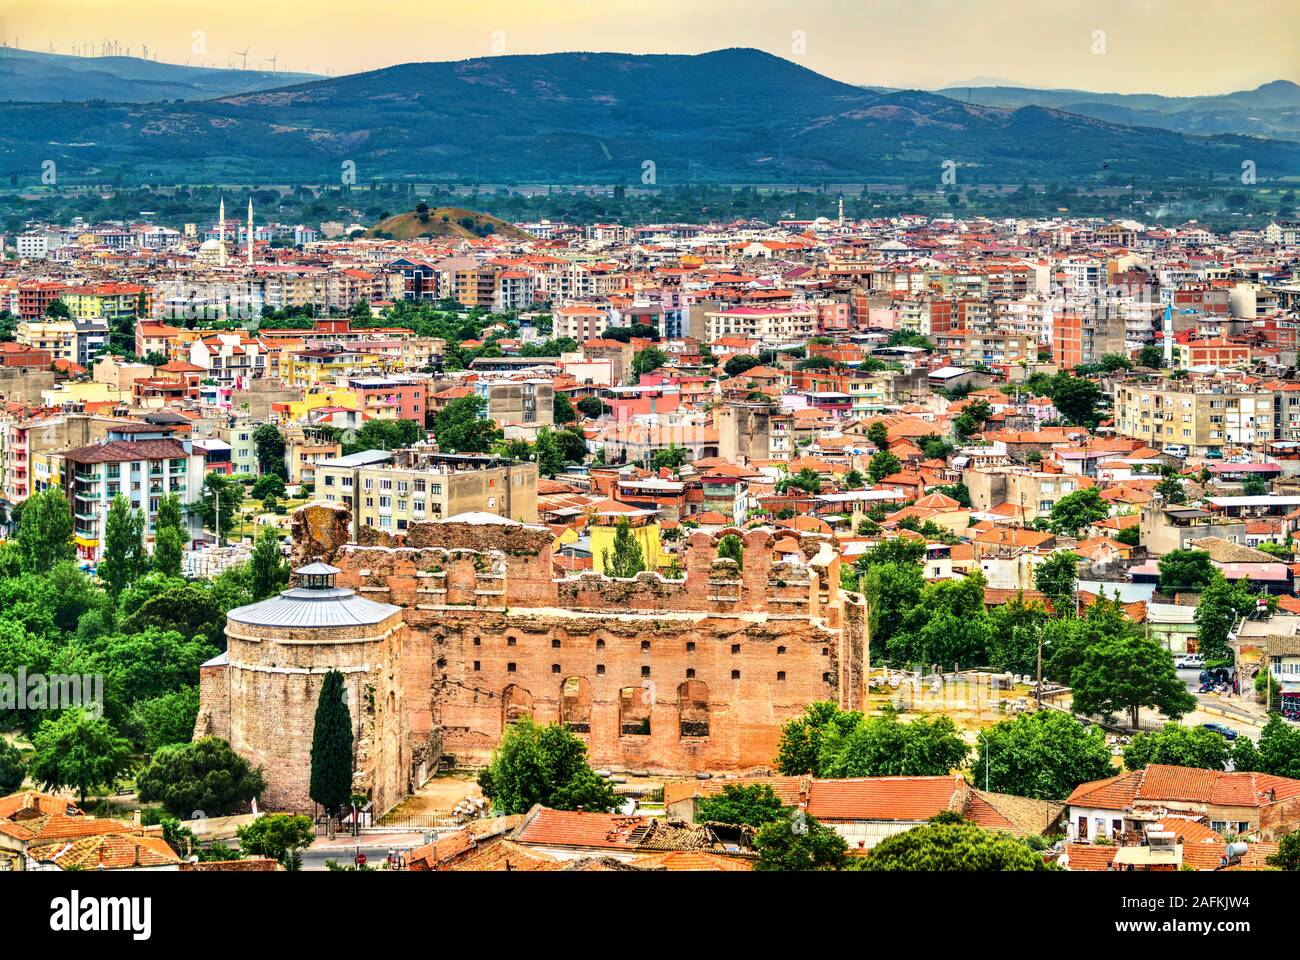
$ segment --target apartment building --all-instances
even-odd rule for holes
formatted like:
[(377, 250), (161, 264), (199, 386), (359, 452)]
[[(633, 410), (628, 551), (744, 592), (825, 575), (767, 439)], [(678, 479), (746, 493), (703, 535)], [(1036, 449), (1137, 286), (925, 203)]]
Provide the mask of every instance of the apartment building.
[(48, 352), (54, 361), (62, 360), (89, 368), (92, 359), (107, 347), (109, 339), (109, 328), (106, 321), (95, 319), (56, 319), (47, 318), (39, 320), (22, 320), (15, 331), (15, 338), (18, 342), (30, 347)]
[(102, 557), (104, 532), (109, 508), (116, 495), (125, 496), (132, 508), (146, 513), (146, 538), (151, 539), (160, 502), (166, 496), (175, 494), (184, 506), (196, 503), (200, 498), (204, 474), (202, 454), (194, 450), (190, 442), (156, 436), (144, 439), (123, 439), (123, 433), (111, 432), (108, 440), (63, 452), (58, 458), (63, 461), (61, 475), (74, 517), (74, 540), (79, 558), (94, 564)]
[(587, 304), (575, 304), (556, 308), (553, 312), (552, 337), (557, 338), (571, 338), (581, 344), (588, 340), (599, 339), (611, 325), (609, 309)]
[(704, 315), (705, 325), (705, 339), (711, 344), (725, 337), (738, 336), (774, 344), (802, 342), (816, 335), (817, 313), (814, 308), (803, 306), (783, 307), (743, 307), (706, 311)]
[(972, 509), (979, 512), (989, 512), (1006, 505), (1003, 511), (998, 511), (1020, 523), (1028, 523), (1038, 518), (1049, 516), (1054, 505), (1062, 498), (1081, 489), (1080, 478), (1073, 475), (1036, 471), (1020, 467), (1019, 466), (968, 468), (963, 472), (962, 481), (969, 490)]
[(1245, 388), (1228, 383), (1162, 381), (1158, 383), (1119, 383), (1114, 390), (1114, 420), (1116, 433), (1162, 448), (1171, 445), (1186, 447), (1191, 456), (1221, 455), (1226, 448), (1258, 448), (1274, 439), (1279, 417), (1275, 415), (1275, 398), (1273, 390), (1261, 387)]
[(519, 437), (530, 439), (539, 428), (554, 425), (554, 386), (551, 380), (549, 379), (504, 380), (480, 379), (473, 384), (474, 392), (487, 401), (486, 415), (505, 430), (507, 438)]
[(363, 526), (400, 536), (415, 522), (444, 520), (464, 513), (483, 513), (525, 523), (537, 522), (537, 465), (482, 455), (436, 453), (422, 448), (396, 451), (368, 451), (318, 462), (316, 495), (328, 502), (341, 503), (352, 511), (354, 536), (359, 536)]

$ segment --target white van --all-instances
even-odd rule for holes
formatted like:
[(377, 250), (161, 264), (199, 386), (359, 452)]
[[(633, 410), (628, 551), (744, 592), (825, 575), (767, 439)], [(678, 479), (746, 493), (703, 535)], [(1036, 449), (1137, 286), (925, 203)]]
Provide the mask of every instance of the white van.
[(1170, 444), (1163, 447), (1162, 452), (1167, 455), (1184, 460), (1188, 454), (1188, 447), (1185, 445)]

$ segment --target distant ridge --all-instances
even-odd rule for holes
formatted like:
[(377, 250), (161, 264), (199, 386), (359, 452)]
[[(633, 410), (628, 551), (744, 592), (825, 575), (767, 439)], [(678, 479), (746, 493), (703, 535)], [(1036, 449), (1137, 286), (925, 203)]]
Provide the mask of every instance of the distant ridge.
[(0, 101), (47, 102), (105, 100), (117, 102), (148, 102), (205, 99), (317, 79), (316, 74), (209, 68), (166, 63), (128, 56), (82, 57), (6, 48), (0, 58)]
[(359, 182), (405, 179), (666, 185), (700, 182), (763, 183), (862, 181), (936, 185), (950, 160), (960, 184), (1060, 181), (1121, 183), (1133, 178), (1239, 177), (1242, 159), (1253, 160), (1262, 180), (1300, 170), (1300, 144), (1230, 135), (1203, 137), (1074, 114), (1047, 105), (987, 106), (916, 90), (878, 91), (845, 84), (763, 51), (735, 48), (691, 56), (570, 53), (411, 64), (188, 103), (0, 103), (0, 175), (32, 176), (31, 156), (55, 159), (62, 180), (121, 177), (122, 182), (337, 182), (349, 161)]

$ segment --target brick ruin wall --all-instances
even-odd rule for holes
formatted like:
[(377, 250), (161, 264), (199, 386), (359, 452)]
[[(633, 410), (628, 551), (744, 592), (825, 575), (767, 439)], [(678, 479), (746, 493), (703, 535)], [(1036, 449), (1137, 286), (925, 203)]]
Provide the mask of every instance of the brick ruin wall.
[[(463, 766), (487, 763), (508, 719), (527, 712), (540, 722), (561, 721), (586, 741), (595, 767), (670, 774), (767, 768), (774, 758), (781, 725), (814, 700), (833, 699), (848, 708), (862, 707), (867, 643), (861, 603), (838, 590), (838, 560), (822, 537), (805, 536), (800, 545), (807, 565), (774, 564), (769, 532), (695, 533), (685, 553), (685, 582), (647, 571), (630, 580), (614, 580), (592, 573), (556, 580), (552, 570), (553, 535), (544, 527), (435, 523), (414, 525), (400, 546), (347, 544), (333, 552), (340, 583), (373, 600), (404, 606), (408, 631), (400, 666), (413, 750), (425, 757), (439, 750)], [(743, 567), (716, 557), (718, 536), (741, 533), (745, 544)]]

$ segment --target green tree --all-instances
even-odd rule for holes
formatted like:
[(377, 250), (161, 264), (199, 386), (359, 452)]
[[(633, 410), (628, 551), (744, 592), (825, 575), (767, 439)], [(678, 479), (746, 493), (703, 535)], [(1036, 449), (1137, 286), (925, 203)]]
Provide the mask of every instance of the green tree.
[(1063, 800), (1080, 784), (1113, 775), (1110, 750), (1100, 727), (1082, 725), (1071, 714), (1043, 708), (1032, 713), (1023, 713), (981, 731), (971, 761), (970, 778), (977, 786), (993, 791), (1044, 800)]
[(1204, 590), (1214, 577), (1216, 569), (1211, 562), (1209, 553), (1203, 550), (1175, 549), (1158, 560), (1159, 574), (1158, 588), (1160, 592), (1170, 597), (1179, 592), (1198, 592)]
[(1271, 715), (1261, 732), (1258, 745), (1258, 763), (1254, 765), (1258, 772), (1300, 780), (1300, 729), (1293, 726), (1276, 713)]
[(295, 856), (299, 850), (311, 846), (315, 839), (315, 826), (308, 816), (285, 814), (267, 814), (258, 817), (250, 824), (236, 829), (241, 849), (244, 853), (272, 858), (289, 868), (296, 863), (300, 868), (300, 861)]
[(762, 363), (758, 357), (746, 354), (738, 354), (730, 357), (725, 363), (723, 368), (727, 377), (732, 378), (738, 377), (754, 367), (758, 366)]
[[(910, 562), (891, 562), (879, 563), (864, 557), (870, 563), (865, 578), (864, 589), (870, 620), (872, 643), (876, 649), (891, 650), (890, 643), (901, 628), (904, 614), (919, 605), (922, 593), (926, 585), (923, 570), (918, 564)], [(872, 555), (887, 543), (895, 542), (890, 539), (868, 553)]]
[(494, 443), (500, 440), (503, 432), (494, 422), (486, 418), (487, 402), (483, 397), (472, 395), (452, 400), (434, 418), (433, 430), (439, 449), (444, 452), (481, 453), (490, 451)]
[(1038, 641), (1048, 631), (1049, 615), (1044, 605), (1036, 599), (1028, 600), (1019, 593), (1006, 602), (994, 608), (990, 616), (991, 626), (987, 650), (987, 664), (997, 670), (1023, 674), (1036, 673)]
[(804, 466), (797, 474), (783, 476), (774, 486), (775, 493), (786, 494), (792, 489), (815, 495), (821, 492), (821, 479), (817, 471)]
[(111, 502), (105, 523), (105, 536), (103, 556), (97, 568), (97, 574), (105, 584), (111, 596), (116, 597), (128, 586), (145, 572), (147, 561), (144, 544), (144, 533), (145, 521), (142, 511), (132, 509), (128, 500), (119, 493)]
[(1132, 524), (1120, 529), (1115, 536), (1116, 541), (1129, 546), (1136, 546), (1140, 545), (1140, 528), (1138, 524)]
[(646, 569), (642, 547), (633, 534), (628, 519), (620, 517), (616, 522), (612, 553), (608, 547), (601, 556), (605, 575), (618, 578), (632, 578)]
[(869, 427), (867, 433), (868, 440), (875, 446), (878, 451), (886, 449), (888, 442), (888, 428), (886, 422), (879, 420), (875, 420)]
[(347, 805), (351, 796), (354, 764), (351, 716), (346, 702), (343, 675), (336, 670), (331, 670), (325, 677), (320, 691), (315, 716), (311, 754), (310, 797), (323, 808), (332, 817)]
[(668, 448), (655, 451), (650, 464), (654, 470), (666, 469), (677, 471), (685, 464), (687, 457), (686, 449), (671, 443)]
[(744, 543), (737, 534), (726, 534), (719, 540), (717, 551), (718, 559), (729, 559), (735, 561), (738, 570), (743, 569)]
[(837, 870), (844, 866), (847, 855), (847, 843), (839, 834), (805, 813), (800, 812), (763, 825), (755, 836), (754, 847), (758, 855), (754, 870), (787, 872), (802, 871)]
[(204, 478), (200, 502), (196, 506), (196, 510), (206, 528), (211, 530), (224, 540), (235, 526), (244, 497), (243, 485), (231, 478), (215, 472), (209, 472)]
[(659, 348), (651, 346), (643, 349), (634, 355), (631, 366), (631, 372), (638, 377), (652, 372), (664, 366), (667, 360), (667, 355)]
[(818, 701), (806, 706), (803, 716), (786, 722), (782, 728), (776, 761), (779, 771), (786, 776), (818, 775), (818, 764), (824, 742), (831, 738), (836, 740), (856, 727), (862, 718), (862, 714), (855, 711), (843, 711), (832, 701)]
[[(263, 423), (254, 430), (253, 439), (259, 472), (263, 476), (274, 476), (287, 480), (288, 474), (285, 459), (286, 444), (284, 436), (274, 423)], [(265, 495), (254, 494), (260, 499)]]
[(69, 504), (60, 487), (53, 486), (43, 492), (34, 494), (24, 502), (16, 538), (24, 570), (35, 573), (47, 570), (58, 562), (76, 560), (76, 552), (73, 541), (73, 520)]
[(208, 816), (227, 815), (243, 811), (266, 787), (261, 768), (253, 769), (246, 759), (237, 754), (223, 738), (203, 737), (188, 743), (165, 746), (155, 752), (149, 764), (141, 771), (136, 780), (139, 799), (143, 802), (157, 802), (180, 819), (189, 819), (194, 811), (201, 811)]
[(1242, 495), (1247, 496), (1266, 496), (1271, 492), (1269, 482), (1259, 477), (1250, 477), (1243, 482), (1242, 489)]
[(868, 477), (872, 484), (880, 483), (885, 477), (898, 473), (901, 469), (901, 462), (896, 455), (886, 450), (882, 450), (873, 455), (868, 466)]
[(1153, 369), (1159, 369), (1164, 366), (1164, 359), (1163, 350), (1158, 346), (1154, 344), (1145, 344), (1138, 353), (1137, 363), (1139, 366), (1146, 367)]
[(1062, 372), (1053, 378), (1049, 394), (1057, 410), (1071, 423), (1092, 428), (1096, 426), (1099, 420), (1096, 409), (1097, 405), (1101, 398), (1100, 388), (1094, 382), (1082, 377), (1074, 377)]
[(171, 627), (187, 638), (205, 637), (207, 642), (219, 648), (224, 645), (225, 613), (212, 589), (199, 581), (169, 587), (145, 599), (136, 610), (123, 618), (122, 629), (128, 633), (142, 633), (152, 628), (164, 629)]
[[(1224, 664), (1232, 662), (1234, 655), (1228, 646), (1229, 634), (1239, 619), (1255, 611), (1259, 598), (1269, 603), (1268, 595), (1251, 593), (1245, 581), (1229, 582), (1219, 569), (1213, 569), (1212, 574), (1201, 590), (1195, 610), (1194, 619), (1198, 629), (1198, 649), (1209, 664)], [(1165, 574), (1162, 566), (1161, 578), (1163, 582)]]
[(1050, 599), (1055, 610), (1060, 614), (1073, 613), (1076, 588), (1079, 556), (1072, 551), (1062, 550), (1053, 553), (1045, 560), (1034, 568), (1034, 580), (1036, 589)]
[(7, 739), (0, 737), (0, 795), (6, 795), (17, 791), (23, 785), (26, 775), (26, 767), (22, 760), (19, 750)]
[(596, 419), (604, 415), (609, 409), (607, 405), (597, 396), (581, 398), (576, 405), (578, 410), (586, 417), (592, 419)]
[(1168, 723), (1159, 731), (1137, 734), (1123, 750), (1125, 768), (1132, 770), (1142, 769), (1151, 764), (1159, 764), (1217, 770), (1225, 770), (1231, 753), (1228, 742), (1222, 735), (1202, 727), (1186, 727), (1176, 723)]
[(1294, 831), (1284, 836), (1280, 839), (1277, 852), (1267, 858), (1268, 865), (1273, 866), (1285, 871), (1300, 871), (1300, 831)]
[(1109, 516), (1109, 505), (1101, 497), (1099, 487), (1089, 487), (1078, 490), (1063, 497), (1054, 504), (1050, 512), (1049, 527), (1055, 533), (1077, 536), (1080, 530)]
[(1155, 485), (1154, 492), (1166, 503), (1172, 505), (1185, 504), (1188, 499), (1187, 493), (1181, 478), (1173, 473), (1164, 477)]
[(135, 744), (151, 754), (166, 746), (191, 742), (200, 706), (198, 686), (184, 686), (179, 689), (154, 698), (136, 701), (133, 705), (124, 732), (128, 732)]
[(97, 788), (112, 786), (128, 766), (129, 743), (114, 730), (105, 718), (93, 718), (88, 710), (70, 708), (53, 719), (45, 720), (38, 729), (33, 740), (34, 751), (29, 770), (31, 778), (46, 789), (75, 789), (83, 806), (88, 794)]
[(965, 822), (957, 814), (941, 815), (927, 824), (889, 836), (876, 845), (862, 863), (861, 869), (872, 871), (932, 871), (953, 872), (1042, 871), (1048, 868), (1042, 856), (1024, 843), (1012, 837), (983, 830), (973, 823)]
[(557, 392), (553, 396), (553, 419), (555, 424), (560, 425), (572, 423), (577, 420), (577, 415), (571, 402), (563, 393)]
[(969, 749), (950, 717), (919, 717), (907, 723), (901, 722), (893, 712), (887, 712), (879, 716), (864, 718), (850, 731), (841, 735), (832, 727), (831, 736), (824, 740), (818, 762), (818, 772), (821, 777), (844, 778), (887, 776), (930, 776), (945, 775), (964, 764)]
[(487, 769), (480, 775), (479, 784), (497, 812), (506, 815), (527, 812), (535, 803), (558, 809), (575, 809), (579, 806), (588, 811), (608, 811), (618, 808), (619, 801), (608, 782), (597, 777), (588, 765), (584, 743), (558, 723), (540, 726), (526, 716), (510, 723), (497, 748)]
[(188, 529), (185, 523), (183, 508), (176, 494), (170, 494), (160, 500), (158, 510), (155, 516), (154, 541), (151, 570), (168, 577), (181, 577), (183, 556), (188, 540)]
[(286, 493), (286, 485), (284, 479), (277, 474), (267, 473), (258, 478), (253, 484), (250, 491), (252, 498), (265, 501), (268, 497), (279, 499), (284, 497)]
[(275, 527), (266, 524), (258, 532), (249, 562), (253, 599), (257, 601), (276, 595), (287, 585), (290, 572), (289, 565), (282, 555), (279, 535)]
[(764, 784), (747, 785), (741, 784), (726, 784), (719, 793), (700, 798), (696, 803), (695, 822), (746, 825), (756, 828), (787, 816), (788, 812), (770, 785)]
[(1086, 715), (1110, 715), (1122, 711), (1128, 713), (1131, 725), (1137, 728), (1139, 707), (1146, 706), (1160, 710), (1164, 715), (1176, 720), (1196, 707), (1196, 701), (1176, 674), (1172, 660), (1160, 642), (1128, 632), (1111, 636), (1089, 647), (1072, 675), (1073, 709)]
[(555, 432), (548, 428), (544, 427), (538, 430), (536, 442), (534, 448), (539, 474), (543, 476), (553, 476), (563, 470), (566, 462), (557, 441)]
[[(353, 439), (342, 444), (344, 455), (371, 450), (392, 450), (408, 447), (427, 438), (427, 433), (422, 424), (410, 419), (391, 420), (385, 419), (370, 419), (356, 430)], [(442, 410), (435, 422), (454, 424), (465, 437), (452, 439), (477, 438), (475, 423), (477, 415), (469, 416), (465, 423), (443, 418), (451, 409), (467, 415), (472, 408), (486, 409), (486, 401), (476, 395), (455, 400)], [(489, 441), (480, 448), (471, 449), (462, 445), (455, 445), (456, 452), (487, 452), (499, 436), (498, 430)], [(495, 431), (495, 425), (485, 421)], [(440, 446), (444, 443), (440, 434), (439, 440)], [(477, 405), (464, 401), (478, 401)]]

